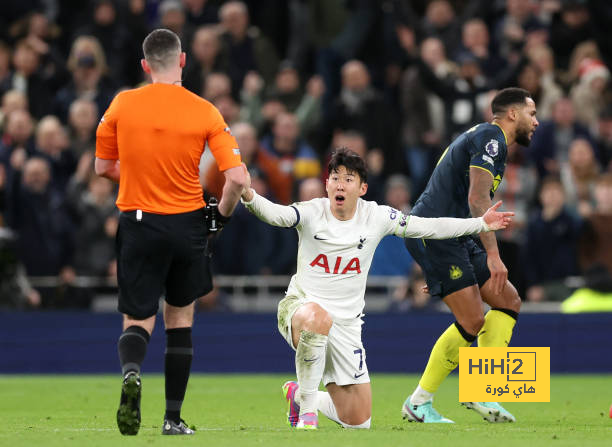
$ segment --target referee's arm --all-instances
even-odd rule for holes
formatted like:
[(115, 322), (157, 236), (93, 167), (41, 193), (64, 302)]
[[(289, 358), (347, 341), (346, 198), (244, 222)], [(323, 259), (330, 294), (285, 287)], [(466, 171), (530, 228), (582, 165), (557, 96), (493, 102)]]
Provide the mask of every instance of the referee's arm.
[(218, 209), (220, 214), (225, 217), (229, 217), (233, 212), (239, 200), (244, 189), (249, 186), (247, 179), (247, 172), (245, 164), (222, 171), (225, 177), (225, 183), (223, 188), (222, 197), (219, 203)]
[(103, 159), (96, 157), (95, 162), (95, 171), (98, 176), (104, 177), (109, 179), (119, 184), (120, 172), (120, 164), (119, 160), (111, 160)]
[(120, 177), (120, 166), (118, 152), (117, 129), (117, 125), (118, 108), (122, 95), (120, 92), (113, 100), (100, 121), (96, 130), (96, 148), (95, 173), (99, 176), (105, 177), (116, 183), (119, 183)]

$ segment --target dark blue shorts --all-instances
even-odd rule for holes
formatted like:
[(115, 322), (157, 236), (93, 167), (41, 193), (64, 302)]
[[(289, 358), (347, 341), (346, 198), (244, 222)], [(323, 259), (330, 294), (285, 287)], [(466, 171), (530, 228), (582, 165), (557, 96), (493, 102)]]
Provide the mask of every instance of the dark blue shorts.
[(485, 251), (476, 243), (472, 237), (465, 237), (443, 240), (405, 239), (405, 245), (412, 256), (423, 269), (428, 287), (432, 296), (438, 296), (442, 298), (454, 292), (476, 284), (480, 287), (489, 279), (490, 273), (487, 264), (487, 256)]

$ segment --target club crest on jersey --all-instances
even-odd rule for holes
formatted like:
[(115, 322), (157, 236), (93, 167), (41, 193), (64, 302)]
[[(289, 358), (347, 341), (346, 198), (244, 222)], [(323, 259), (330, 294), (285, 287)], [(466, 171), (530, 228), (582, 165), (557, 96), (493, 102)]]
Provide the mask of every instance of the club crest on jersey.
[(452, 265), (450, 268), (450, 275), (449, 275), (452, 280), (455, 280), (461, 278), (463, 274), (462, 270), (457, 266), (456, 265)]
[(363, 247), (364, 242), (365, 244), (366, 239), (365, 237), (363, 238), (360, 237), (359, 241), (360, 241), (357, 248), (360, 249), (364, 248)]
[(234, 136), (230, 128), (231, 127), (225, 127), (223, 130), (229, 134), (229, 135)]
[(492, 139), (485, 145), (485, 149), (488, 154), (493, 157), (494, 157), (498, 154), (499, 150), (499, 143), (496, 139)]

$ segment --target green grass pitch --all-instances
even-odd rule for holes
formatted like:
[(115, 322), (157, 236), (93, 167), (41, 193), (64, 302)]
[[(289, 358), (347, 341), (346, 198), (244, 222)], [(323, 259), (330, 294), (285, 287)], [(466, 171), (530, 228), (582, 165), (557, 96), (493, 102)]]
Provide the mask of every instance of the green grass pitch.
[(183, 409), (183, 417), (198, 430), (193, 437), (164, 437), (160, 435), (164, 404), (163, 377), (144, 373), (143, 378), (143, 417), (140, 433), (135, 437), (122, 437), (116, 428), (115, 414), (119, 398), (120, 376), (0, 376), (0, 446), (164, 446), (178, 445), (221, 446), (284, 446), (333, 447), (356, 446), (425, 446), (429, 447), (492, 446), (612, 446), (612, 422), (607, 413), (612, 400), (612, 376), (596, 375), (559, 375), (551, 377), (551, 403), (510, 403), (505, 406), (518, 418), (515, 424), (489, 424), (457, 403), (457, 375), (452, 376), (444, 382), (436, 397), (436, 409), (457, 423), (447, 425), (407, 423), (400, 418), (400, 407), (405, 397), (415, 386), (418, 376), (377, 374), (372, 375), (373, 399), (373, 425), (370, 431), (343, 430), (320, 414), (320, 429), (316, 432), (297, 432), (288, 428), (284, 414), (286, 409), (281, 396), (281, 385), (291, 375), (192, 375)]

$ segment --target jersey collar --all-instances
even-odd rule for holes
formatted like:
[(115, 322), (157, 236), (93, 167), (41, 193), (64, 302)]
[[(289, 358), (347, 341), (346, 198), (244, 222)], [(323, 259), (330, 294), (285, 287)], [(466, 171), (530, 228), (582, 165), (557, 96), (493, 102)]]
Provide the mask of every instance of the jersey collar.
[(504, 130), (498, 123), (494, 122), (492, 124), (497, 126), (498, 127), (499, 127), (502, 132), (503, 133), (506, 145), (507, 145), (507, 137)]

